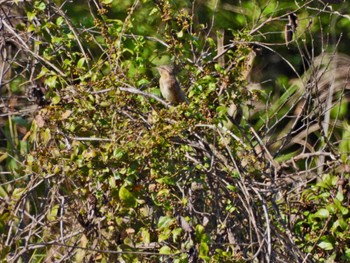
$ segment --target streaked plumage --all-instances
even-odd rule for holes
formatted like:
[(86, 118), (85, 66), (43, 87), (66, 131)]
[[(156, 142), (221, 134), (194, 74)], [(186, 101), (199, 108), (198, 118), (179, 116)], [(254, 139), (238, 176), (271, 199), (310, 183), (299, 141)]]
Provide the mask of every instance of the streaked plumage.
[(157, 68), (161, 77), (160, 77), (159, 81), (160, 89), (162, 96), (169, 102), (173, 104), (178, 104), (184, 102), (186, 102), (186, 96), (182, 89), (181, 88), (179, 83), (176, 78), (173, 67), (168, 65), (162, 65)]

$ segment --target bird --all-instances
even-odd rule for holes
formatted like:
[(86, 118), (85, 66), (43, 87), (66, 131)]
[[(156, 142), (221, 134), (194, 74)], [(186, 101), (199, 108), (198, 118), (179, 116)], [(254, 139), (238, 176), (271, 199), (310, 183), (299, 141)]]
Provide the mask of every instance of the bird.
[(292, 29), (293, 33), (295, 33), (298, 26), (298, 18), (296, 14), (294, 13), (289, 13), (288, 17), (289, 21), (289, 25), (291, 26), (291, 31)]
[(285, 27), (285, 38), (287, 48), (289, 44), (292, 41), (293, 37), (293, 33), (292, 26), (290, 24), (286, 24)]
[(286, 45), (288, 48), (288, 44), (292, 41), (293, 37), (293, 33), (294, 35), (298, 26), (298, 18), (295, 13), (289, 13), (288, 15), (289, 23), (285, 25), (285, 35)]
[(182, 90), (178, 81), (176, 78), (175, 71), (174, 67), (170, 65), (162, 65), (158, 67), (157, 68), (157, 69), (160, 75), (159, 84), (161, 93), (165, 100), (166, 100), (172, 104), (176, 105), (185, 102), (187, 102), (186, 96), (183, 90)]

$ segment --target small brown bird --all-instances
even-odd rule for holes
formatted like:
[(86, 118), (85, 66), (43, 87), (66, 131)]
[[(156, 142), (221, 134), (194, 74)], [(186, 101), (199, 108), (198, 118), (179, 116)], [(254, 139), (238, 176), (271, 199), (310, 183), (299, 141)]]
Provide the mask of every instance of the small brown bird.
[(287, 48), (289, 44), (292, 41), (293, 37), (293, 33), (292, 26), (290, 24), (286, 24), (285, 27), (285, 38)]
[(164, 65), (157, 67), (158, 70), (160, 75), (159, 84), (161, 93), (164, 98), (169, 102), (173, 104), (178, 104), (187, 101), (186, 96), (182, 89), (181, 90), (180, 85), (176, 78), (174, 67), (169, 65)]
[(291, 25), (291, 29), (293, 32), (294, 33), (295, 33), (298, 26), (298, 18), (295, 13), (290, 13), (288, 16), (289, 21), (289, 25)]
[(287, 48), (289, 44), (293, 39), (293, 36), (296, 32), (298, 25), (298, 18), (295, 13), (289, 13), (288, 15), (289, 23), (285, 25), (285, 38)]

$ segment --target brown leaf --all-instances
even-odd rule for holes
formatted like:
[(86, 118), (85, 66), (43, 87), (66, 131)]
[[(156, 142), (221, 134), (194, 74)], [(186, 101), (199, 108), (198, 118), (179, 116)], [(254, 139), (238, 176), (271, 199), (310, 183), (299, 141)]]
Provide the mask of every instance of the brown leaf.
[(71, 110), (67, 110), (62, 114), (61, 119), (62, 120), (64, 120), (68, 118), (72, 113), (72, 111)]
[(35, 121), (39, 128), (41, 128), (45, 125), (45, 121), (42, 115), (38, 115), (35, 117)]

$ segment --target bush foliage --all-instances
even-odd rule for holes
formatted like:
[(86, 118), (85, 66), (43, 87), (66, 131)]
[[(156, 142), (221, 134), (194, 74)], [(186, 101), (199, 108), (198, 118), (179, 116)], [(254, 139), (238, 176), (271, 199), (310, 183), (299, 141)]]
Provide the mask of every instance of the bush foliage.
[[(1, 134), (7, 140), (1, 143), (0, 216), (0, 258), (5, 261), (40, 262), (44, 261), (99, 262), (344, 262), (350, 260), (349, 206), (350, 198), (349, 176), (348, 73), (350, 61), (345, 53), (349, 17), (343, 14), (349, 5), (340, 1), (281, 1), (165, 1), (75, 1), (71, 2), (45, 1), (5, 1), (1, 10), (2, 26), (1, 94), (4, 112), (1, 116)], [(177, 68), (179, 81), (188, 98), (189, 104), (170, 105), (160, 97), (156, 65), (173, 64)], [(291, 25), (291, 12), (296, 14), (299, 21), (290, 43), (285, 44), (284, 29)]]

